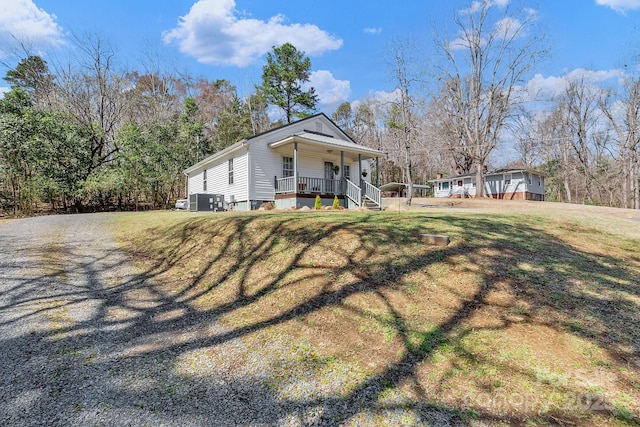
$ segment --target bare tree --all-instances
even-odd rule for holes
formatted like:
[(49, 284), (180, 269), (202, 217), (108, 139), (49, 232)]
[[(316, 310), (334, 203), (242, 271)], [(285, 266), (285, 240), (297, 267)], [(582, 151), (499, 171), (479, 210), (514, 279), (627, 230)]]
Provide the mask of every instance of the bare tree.
[(128, 88), (128, 84), (121, 74), (117, 74), (114, 69), (115, 50), (109, 44), (99, 37), (94, 35), (88, 35), (82, 38), (76, 37), (74, 42), (82, 55), (77, 61), (78, 66), (74, 67), (71, 62), (65, 68), (58, 71), (58, 81), (59, 107), (75, 118), (78, 123), (86, 127), (89, 132), (91, 160), (86, 170), (87, 175), (103, 164), (112, 160), (114, 154), (118, 149), (115, 141), (115, 135), (125, 116), (126, 103), (125, 96)]
[(570, 143), (579, 165), (580, 171), (584, 178), (585, 199), (589, 202), (594, 201), (593, 189), (596, 167), (603, 154), (608, 139), (603, 137), (602, 123), (601, 118), (602, 113), (600, 107), (603, 103), (603, 98), (606, 94), (603, 89), (594, 85), (583, 77), (578, 79), (569, 81), (560, 98), (559, 103), (568, 132), (565, 136)]
[(640, 83), (640, 79), (636, 77), (630, 77), (625, 82), (622, 95), (616, 105), (622, 108), (618, 115), (608, 103), (601, 104), (602, 110), (612, 125), (618, 140), (618, 161), (620, 165), (622, 184), (621, 206), (627, 208), (640, 209)]
[(448, 89), (445, 83), (445, 87), (442, 91), (441, 96), (434, 97), (427, 110), (428, 122), (431, 128), (431, 139), (435, 141), (441, 148), (441, 152), (448, 158), (456, 174), (463, 174), (471, 172), (474, 162), (474, 158), (472, 148), (464, 131), (465, 126), (459, 122), (467, 117), (458, 110), (458, 104), (451, 98), (446, 95)]
[(409, 207), (412, 202), (413, 189), (412, 164), (415, 147), (418, 142), (416, 135), (416, 122), (414, 112), (415, 104), (414, 99), (410, 92), (411, 87), (419, 80), (410, 73), (409, 64), (412, 60), (410, 54), (416, 50), (410, 43), (396, 40), (391, 44), (389, 52), (391, 72), (396, 85), (399, 95), (395, 111), (392, 108), (392, 114), (387, 123), (390, 128), (396, 130), (395, 134), (404, 155), (403, 164), (405, 171), (405, 179), (407, 186), (407, 196), (406, 203)]
[(536, 13), (530, 9), (523, 9), (516, 18), (510, 15), (508, 6), (504, 7), (502, 15), (496, 16), (500, 7), (488, 0), (473, 2), (469, 8), (461, 12), (454, 18), (458, 34), (453, 39), (437, 40), (436, 44), (444, 59), (439, 71), (442, 90), (441, 95), (453, 107), (445, 111), (449, 120), (459, 126), (459, 131), (455, 133), (461, 136), (461, 146), (469, 146), (476, 169), (477, 197), (483, 197), (483, 170), (489, 156), (498, 143), (501, 133), (516, 101), (514, 94), (518, 85), (545, 52), (540, 47), (541, 38), (531, 31), (536, 20)]
[(516, 149), (522, 162), (526, 168), (532, 168), (540, 161), (540, 153), (543, 145), (540, 136), (543, 131), (541, 122), (535, 119), (535, 114), (523, 108), (514, 120), (513, 135), (516, 142)]
[[(546, 190), (553, 193), (552, 199), (571, 202), (576, 197), (572, 188), (573, 177), (577, 175), (577, 170), (575, 157), (570, 140), (570, 131), (564, 113), (564, 107), (557, 103), (547, 115), (537, 116), (534, 127), (540, 131), (539, 135), (541, 146), (541, 158), (544, 163), (543, 168), (550, 176), (546, 183)], [(560, 181), (555, 184), (553, 180)]]

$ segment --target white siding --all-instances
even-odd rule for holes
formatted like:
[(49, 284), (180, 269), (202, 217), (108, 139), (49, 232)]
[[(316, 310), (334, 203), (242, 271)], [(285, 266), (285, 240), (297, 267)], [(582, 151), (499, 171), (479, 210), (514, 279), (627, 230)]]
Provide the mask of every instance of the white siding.
[[(523, 193), (527, 192), (531, 193), (544, 195), (544, 178), (538, 175), (520, 172), (514, 172), (505, 174), (487, 175), (484, 178), (484, 191), (486, 195), (490, 195), (514, 193)], [(452, 195), (461, 194), (465, 193), (470, 196), (475, 196), (477, 190), (471, 183), (476, 179), (466, 177), (462, 178), (452, 178), (448, 181), (434, 182), (434, 197), (448, 197)], [(450, 188), (444, 189), (443, 187), (444, 182), (448, 182)], [(463, 180), (463, 187), (458, 186), (459, 180)], [(531, 182), (529, 185), (529, 177), (531, 177)]]
[[(320, 132), (342, 140), (346, 140), (325, 117), (319, 116), (312, 122), (299, 123), (298, 127), (295, 123), (283, 129), (276, 129), (249, 142), (249, 153), (250, 168), (249, 172), (251, 185), (248, 191), (250, 200), (273, 200), (275, 192), (275, 177), (282, 178), (282, 159), (285, 154), (269, 148), (269, 144), (305, 130)], [(298, 174), (302, 177), (324, 178), (324, 162), (329, 161), (340, 166), (340, 155), (334, 156), (329, 155), (321, 156), (316, 153), (304, 153), (303, 144), (299, 144), (298, 157)], [(351, 165), (352, 178), (357, 172), (357, 162)], [(370, 170), (369, 166), (363, 166)]]
[[(235, 151), (206, 165), (207, 171), (207, 190), (203, 192), (202, 183), (202, 169), (195, 170), (189, 176), (188, 180), (189, 194), (205, 192), (215, 194), (223, 194), (228, 202), (230, 194), (234, 196), (236, 202), (240, 202), (256, 200), (273, 200), (275, 195), (274, 180), (282, 177), (282, 159), (284, 155), (293, 156), (293, 154), (283, 154), (284, 150), (270, 149), (269, 144), (283, 139), (291, 135), (305, 131), (320, 132), (341, 140), (349, 140), (325, 117), (321, 115), (310, 121), (304, 121), (271, 131), (247, 141), (239, 151)], [(324, 161), (331, 162), (335, 165), (340, 165), (340, 153), (325, 154), (305, 152), (303, 144), (299, 144), (298, 157), (298, 173), (302, 177), (324, 178)], [(230, 157), (234, 157), (234, 185), (228, 185), (228, 161)], [(344, 161), (351, 165), (351, 179), (357, 179), (358, 167), (357, 162)], [(371, 168), (367, 162), (363, 161), (363, 168), (367, 169), (369, 173), (366, 179), (371, 182)]]
[(203, 172), (202, 170), (188, 176), (188, 195), (193, 194), (204, 193), (203, 186)]
[(434, 189), (434, 196), (437, 197), (449, 197), (451, 194), (451, 184), (448, 180), (443, 182), (439, 182), (433, 183)]
[(273, 200), (275, 192), (274, 176), (282, 177), (282, 155), (273, 150), (268, 147), (268, 142), (256, 141), (251, 144), (249, 149), (250, 153), (250, 181), (252, 184), (249, 189), (249, 196), (251, 200)]
[(484, 179), (485, 183), (484, 188), (484, 193), (487, 195), (493, 195), (505, 193), (507, 185), (505, 183), (504, 179), (504, 175), (491, 175), (489, 176), (485, 176)]
[(505, 193), (520, 192), (527, 192), (527, 186), (526, 177), (521, 173), (512, 173), (511, 176), (511, 180), (509, 185), (505, 186)]
[(531, 179), (531, 183), (528, 187), (528, 191), (532, 193), (544, 195), (545, 191), (544, 190), (544, 177), (534, 174), (530, 174)]
[[(248, 194), (247, 188), (248, 170), (247, 152), (236, 152), (217, 160), (217, 161), (207, 166), (207, 190), (203, 189), (203, 169), (192, 173), (189, 177), (189, 194), (203, 193), (214, 194), (223, 194), (227, 203), (230, 199), (230, 195), (234, 195), (235, 201), (246, 201)], [(233, 157), (234, 175), (234, 183), (229, 185), (229, 168), (228, 161)]]

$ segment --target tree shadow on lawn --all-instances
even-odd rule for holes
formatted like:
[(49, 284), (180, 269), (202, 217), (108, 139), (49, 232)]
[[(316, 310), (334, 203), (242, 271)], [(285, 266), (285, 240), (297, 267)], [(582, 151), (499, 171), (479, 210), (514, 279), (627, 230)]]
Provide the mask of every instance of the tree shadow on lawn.
[[(575, 249), (539, 227), (504, 220), (435, 215), (295, 215), (193, 217), (173, 226), (149, 230), (138, 245), (148, 257), (144, 273), (109, 279), (109, 272), (127, 260), (116, 249), (88, 257), (80, 245), (69, 243), (30, 255), (44, 263), (47, 274), (10, 278), (0, 310), (2, 328), (44, 316), (51, 326), (1, 340), (1, 348), (12, 348), (11, 360), (0, 368), (4, 401), (0, 417), (18, 413), (27, 425), (43, 421), (33, 414), (55, 411), (58, 415), (53, 424), (96, 422), (101, 411), (123, 421), (127, 417), (180, 424), (205, 424), (213, 418), (218, 425), (289, 423), (311, 425), (414, 423), (436, 425), (464, 424), (469, 416), (518, 424), (530, 418), (546, 424), (568, 419), (599, 420), (615, 417), (634, 422), (633, 409), (601, 400), (602, 408), (552, 406), (523, 408), (518, 402), (488, 403), (479, 400), (480, 392), (467, 396), (443, 397), (463, 381), (476, 390), (486, 384), (482, 369), (494, 369), (493, 381), (507, 371), (514, 391), (524, 385), (571, 397), (584, 391), (573, 381), (542, 381), (544, 362), (538, 370), (523, 368), (520, 359), (498, 359), (485, 353), (496, 349), (500, 333), (541, 327), (565, 337), (567, 333), (607, 351), (594, 357), (618, 375), (619, 388), (631, 396), (638, 391), (640, 342), (637, 333), (639, 288), (638, 265), (615, 263), (615, 257), (598, 256)], [(420, 242), (419, 233), (449, 233), (454, 243), (446, 248), (426, 247)], [(455, 367), (439, 368), (437, 356), (444, 356), (463, 373), (455, 379)], [(413, 302), (426, 312), (439, 312), (417, 322)], [(346, 376), (318, 386), (333, 370)], [(494, 398), (502, 392), (489, 385), (481, 396)], [(476, 344), (484, 332), (492, 334), (486, 347)], [(334, 350), (357, 347), (363, 355)], [(89, 309), (90, 316), (77, 317), (81, 306)], [(530, 348), (528, 358), (537, 359), (537, 349)], [(383, 340), (379, 330), (389, 332), (391, 340)], [(627, 375), (615, 370), (627, 365)], [(421, 281), (410, 291), (411, 281)]]

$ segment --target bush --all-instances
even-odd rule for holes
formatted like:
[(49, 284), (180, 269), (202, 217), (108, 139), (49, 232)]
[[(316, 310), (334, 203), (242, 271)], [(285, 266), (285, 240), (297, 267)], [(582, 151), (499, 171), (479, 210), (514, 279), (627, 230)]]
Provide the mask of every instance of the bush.
[(321, 199), (319, 195), (317, 195), (315, 201), (314, 209), (318, 210), (322, 209), (322, 204)]
[(339, 209), (340, 206), (339, 201), (337, 195), (334, 197), (332, 208), (335, 209)]

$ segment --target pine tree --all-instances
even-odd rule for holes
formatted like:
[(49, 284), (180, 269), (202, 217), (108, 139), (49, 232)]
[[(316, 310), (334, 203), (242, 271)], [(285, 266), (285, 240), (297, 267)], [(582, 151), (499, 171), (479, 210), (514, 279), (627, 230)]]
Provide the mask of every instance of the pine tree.
[(267, 53), (267, 64), (263, 67), (262, 84), (260, 88), (268, 104), (278, 106), (285, 112), (287, 123), (291, 123), (294, 117), (303, 118), (311, 114), (316, 108), (318, 98), (314, 88), (303, 91), (302, 86), (309, 81), (311, 63), (309, 58), (304, 56), (304, 52), (299, 51), (288, 42), (279, 47), (273, 47), (273, 52)]

